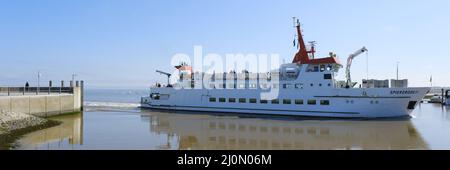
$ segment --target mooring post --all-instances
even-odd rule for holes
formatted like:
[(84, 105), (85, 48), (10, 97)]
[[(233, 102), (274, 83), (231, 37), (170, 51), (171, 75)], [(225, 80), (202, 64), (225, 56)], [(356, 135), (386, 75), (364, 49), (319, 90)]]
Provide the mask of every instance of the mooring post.
[(64, 82), (65, 81), (61, 80), (61, 86), (60, 84), (59, 94), (61, 94), (62, 90), (62, 89), (64, 86)]
[(84, 101), (84, 82), (82, 79), (80, 82), (80, 89), (81, 93), (80, 91), (81, 105), (80, 103), (81, 107), (80, 110), (83, 111), (84, 109), (83, 105)]
[(72, 79), (70, 82), (70, 87), (71, 93), (74, 93), (74, 83)]
[(48, 94), (52, 93), (51, 92), (52, 82), (51, 80), (49, 81)]

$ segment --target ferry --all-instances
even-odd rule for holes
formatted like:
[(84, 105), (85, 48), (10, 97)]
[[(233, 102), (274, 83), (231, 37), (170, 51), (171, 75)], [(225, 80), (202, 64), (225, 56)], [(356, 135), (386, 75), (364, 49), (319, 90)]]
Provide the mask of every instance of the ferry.
[[(299, 21), (294, 22), (297, 33), (298, 51), (295, 55), (292, 63), (281, 64), (279, 68), (266, 73), (250, 73), (246, 71), (239, 73), (235, 72), (207, 75), (212, 77), (210, 88), (193, 88), (206, 77), (207, 73), (192, 73), (192, 67), (184, 63), (175, 67), (180, 74), (176, 83), (162, 85), (158, 83), (150, 89), (150, 95), (141, 98), (141, 108), (181, 111), (209, 112), (220, 113), (273, 115), (311, 117), (342, 118), (376, 118), (409, 117), (411, 113), (429, 91), (430, 87), (418, 87), (414, 88), (406, 87), (354, 87), (357, 83), (352, 81), (350, 75), (350, 67), (353, 59), (368, 50), (364, 47), (349, 56), (346, 67), (346, 80), (340, 81), (335, 79), (339, 71), (343, 66), (338, 59), (335, 54), (322, 58), (315, 58), (315, 52), (314, 42), (305, 45)], [(277, 95), (269, 97), (261, 95), (267, 92), (267, 84), (273, 90), (277, 91)], [(170, 77), (169, 73), (157, 71)], [(191, 88), (176, 88), (180, 86), (187, 86)], [(264, 78), (269, 81), (259, 81)]]

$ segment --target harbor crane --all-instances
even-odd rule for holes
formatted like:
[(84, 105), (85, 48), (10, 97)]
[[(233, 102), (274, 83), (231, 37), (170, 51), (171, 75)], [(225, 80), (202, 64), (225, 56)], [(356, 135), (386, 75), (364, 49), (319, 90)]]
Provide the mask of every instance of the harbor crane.
[(350, 69), (353, 59), (361, 54), (366, 52), (368, 51), (366, 47), (362, 47), (362, 48), (355, 52), (351, 54), (350, 55), (347, 60), (346, 71), (346, 88), (349, 88), (354, 86), (354, 85), (351, 80)]
[(171, 74), (169, 74), (169, 73), (158, 70), (155, 71), (158, 73), (163, 74), (167, 76), (168, 77), (167, 82), (167, 86), (170, 86), (170, 80)]

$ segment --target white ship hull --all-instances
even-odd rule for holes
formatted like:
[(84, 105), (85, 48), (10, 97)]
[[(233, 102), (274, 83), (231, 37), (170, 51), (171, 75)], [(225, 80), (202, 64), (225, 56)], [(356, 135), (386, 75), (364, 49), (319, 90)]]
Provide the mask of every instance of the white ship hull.
[[(408, 116), (415, 107), (419, 104), (421, 100), (429, 90), (429, 88), (353, 88), (349, 89), (339, 88), (329, 88), (309, 90), (305, 89), (300, 90), (296, 89), (291, 90), (287, 89), (280, 90), (279, 104), (266, 103), (261, 103), (260, 97), (261, 91), (256, 89), (246, 89), (238, 90), (234, 89), (212, 90), (202, 89), (178, 90), (171, 88), (154, 88), (151, 93), (166, 94), (170, 96), (166, 99), (155, 100), (149, 97), (143, 97), (141, 103), (142, 108), (190, 111), (219, 112), (247, 114), (288, 115), (297, 116), (320, 117), (349, 118), (375, 118), (398, 117)], [(254, 104), (249, 102), (250, 98), (258, 99)], [(245, 97), (246, 102), (241, 104), (238, 100)], [(309, 104), (307, 100), (315, 100), (317, 104)], [(285, 99), (291, 99), (290, 104), (282, 102)], [(297, 104), (294, 100), (303, 100), (303, 104)], [(231, 97), (237, 100), (232, 103), (228, 102)], [(217, 99), (214, 103), (209, 100), (212, 97)], [(220, 102), (219, 98), (226, 98), (225, 102)], [(326, 105), (322, 105), (321, 101), (328, 101)]]

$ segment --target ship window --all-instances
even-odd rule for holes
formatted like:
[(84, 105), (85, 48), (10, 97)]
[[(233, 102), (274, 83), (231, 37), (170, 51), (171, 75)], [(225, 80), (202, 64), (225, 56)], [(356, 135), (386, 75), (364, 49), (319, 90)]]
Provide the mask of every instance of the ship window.
[(249, 99), (249, 102), (252, 103), (256, 103), (257, 101), (257, 99), (253, 98)]
[(246, 99), (244, 98), (239, 98), (239, 103), (246, 103)]
[(226, 99), (224, 98), (219, 98), (219, 102), (223, 102), (222, 103), (226, 102)]
[(321, 72), (325, 71), (325, 65), (320, 65), (320, 72)]
[(212, 102), (216, 102), (216, 98), (209, 98), (209, 101)]
[(303, 89), (303, 84), (296, 84), (295, 87), (297, 89)]
[(154, 93), (149, 96), (154, 100), (159, 100), (160, 99), (160, 95), (156, 93)]
[(321, 82), (320, 84), (319, 82), (319, 86), (322, 86)]
[(279, 104), (279, 100), (277, 99), (275, 99), (270, 102), (273, 104)]
[(320, 103), (320, 105), (330, 105), (330, 101), (328, 100), (321, 100)]
[(330, 65), (327, 66), (327, 71), (328, 71), (332, 70), (332, 66)]
[(312, 88), (313, 84), (313, 83), (311, 83), (310, 85)]
[(234, 98), (229, 98), (229, 102), (231, 103), (235, 103), (236, 101), (236, 99)]
[(230, 84), (226, 87), (230, 89), (236, 88), (236, 84)]
[(287, 85), (285, 84), (283, 84), (283, 89), (286, 89), (287, 87)]
[(295, 102), (295, 104), (299, 105), (303, 105), (303, 100), (299, 99), (296, 99)]
[(314, 70), (312, 71), (317, 72), (319, 71), (319, 66), (314, 66)]
[(324, 79), (332, 79), (332, 75), (330, 74), (324, 74)]
[(263, 104), (267, 104), (268, 102), (268, 100), (260, 100), (260, 103)]
[(257, 84), (251, 84), (250, 83), (249, 88), (254, 89), (258, 88), (257, 87)]
[(283, 104), (291, 104), (291, 100), (289, 99), (284, 99), (283, 102)]
[(308, 105), (316, 105), (316, 100), (308, 100)]

